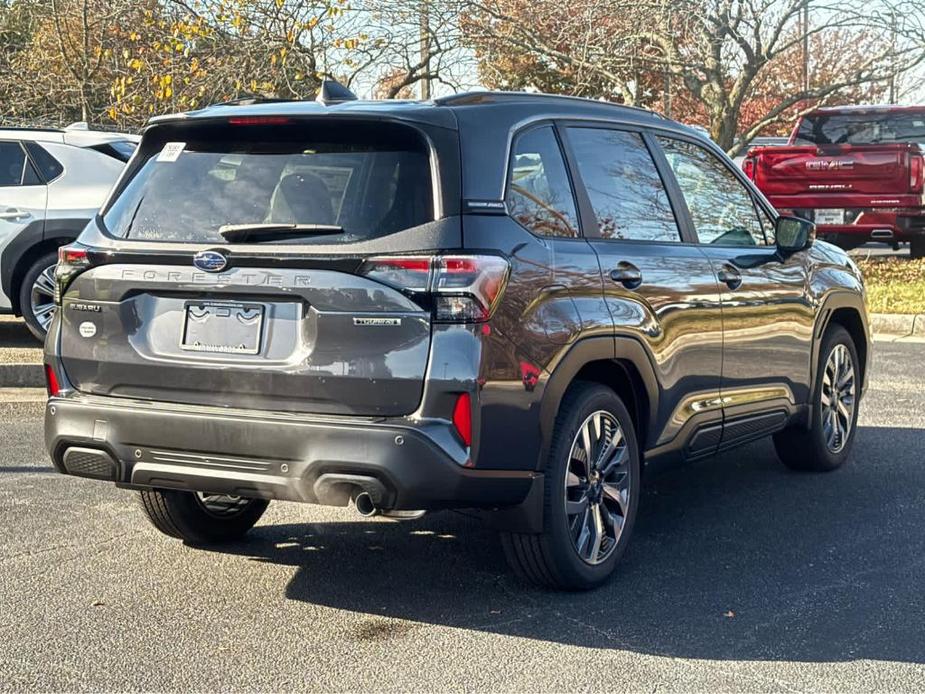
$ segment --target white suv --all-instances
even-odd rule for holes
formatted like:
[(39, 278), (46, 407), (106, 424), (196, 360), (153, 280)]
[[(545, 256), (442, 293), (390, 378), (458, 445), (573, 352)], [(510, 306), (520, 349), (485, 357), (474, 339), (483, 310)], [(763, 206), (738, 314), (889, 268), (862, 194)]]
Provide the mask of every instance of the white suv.
[(85, 124), (79, 123), (63, 129), (0, 128), (0, 312), (21, 315), (36, 338), (43, 339), (56, 307), (53, 300), (54, 284), (53, 274), (58, 247), (75, 239), (89, 220), (93, 217), (123, 169), (139, 140), (137, 135), (89, 130)]

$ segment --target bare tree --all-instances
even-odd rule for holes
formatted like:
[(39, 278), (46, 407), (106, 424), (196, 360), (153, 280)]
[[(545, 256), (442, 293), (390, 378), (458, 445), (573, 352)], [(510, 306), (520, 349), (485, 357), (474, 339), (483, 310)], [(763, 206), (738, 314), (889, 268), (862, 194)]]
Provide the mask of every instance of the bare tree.
[[(515, 68), (529, 61), (543, 74), (562, 77), (577, 92), (614, 98), (630, 104), (658, 105), (662, 100), (664, 85), (678, 84), (703, 108), (711, 137), (733, 155), (755, 135), (804, 107), (820, 104), (860, 85), (885, 84), (894, 76), (904, 74), (925, 61), (925, 11), (918, 3), (901, 0), (845, 0), (834, 5), (820, 0), (680, 0), (577, 0), (567, 6), (550, 0), (470, 0), (467, 33), (481, 59), (483, 76), (497, 67), (500, 53), (502, 75), (509, 61)], [(788, 89), (764, 115), (742, 132), (740, 125), (742, 110), (770, 69), (789, 69), (798, 77), (802, 66), (794, 54), (817, 37), (823, 38), (836, 32), (851, 33), (864, 40), (865, 54), (844, 71), (814, 75), (809, 57), (806, 83)], [(800, 19), (808, 14), (810, 20), (801, 28)]]

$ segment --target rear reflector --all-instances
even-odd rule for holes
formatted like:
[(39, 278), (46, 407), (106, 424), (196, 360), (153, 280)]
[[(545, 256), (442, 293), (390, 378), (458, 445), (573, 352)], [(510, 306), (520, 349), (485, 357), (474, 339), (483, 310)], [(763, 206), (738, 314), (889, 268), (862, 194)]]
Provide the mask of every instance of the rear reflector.
[(462, 393), (458, 397), (454, 407), (452, 422), (456, 430), (466, 447), (471, 446), (472, 437), (471, 424), (471, 400), (468, 393)]
[(59, 383), (56, 375), (51, 365), (45, 364), (44, 366), (47, 394), (51, 397), (57, 396), (60, 391)]

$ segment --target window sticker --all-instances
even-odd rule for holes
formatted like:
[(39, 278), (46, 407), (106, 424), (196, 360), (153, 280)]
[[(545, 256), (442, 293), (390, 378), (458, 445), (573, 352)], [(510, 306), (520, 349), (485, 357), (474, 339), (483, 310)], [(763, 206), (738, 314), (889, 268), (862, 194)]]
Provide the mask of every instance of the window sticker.
[(161, 162), (175, 162), (184, 150), (186, 142), (167, 142), (155, 160)]

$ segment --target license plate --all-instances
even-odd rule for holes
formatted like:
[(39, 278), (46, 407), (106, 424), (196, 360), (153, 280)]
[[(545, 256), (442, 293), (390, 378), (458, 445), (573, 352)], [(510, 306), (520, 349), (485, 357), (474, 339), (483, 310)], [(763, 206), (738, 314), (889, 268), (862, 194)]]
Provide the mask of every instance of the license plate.
[(238, 354), (257, 354), (260, 350), (263, 318), (265, 311), (264, 304), (203, 301), (198, 302), (186, 302), (184, 331), (181, 343), (181, 349), (203, 352)]
[(815, 223), (818, 225), (840, 225), (844, 224), (845, 216), (845, 209), (817, 209), (815, 212)]

